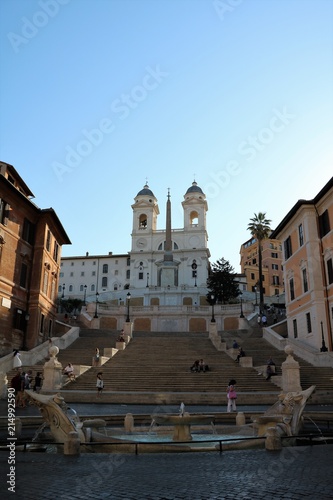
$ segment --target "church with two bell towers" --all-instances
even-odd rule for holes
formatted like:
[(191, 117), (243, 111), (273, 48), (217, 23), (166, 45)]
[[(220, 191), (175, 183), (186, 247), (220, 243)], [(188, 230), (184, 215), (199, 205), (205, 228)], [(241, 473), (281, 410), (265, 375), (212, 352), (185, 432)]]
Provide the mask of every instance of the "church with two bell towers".
[(66, 297), (85, 299), (87, 302), (95, 300), (95, 293), (99, 294), (99, 301), (115, 304), (120, 303), (129, 291), (131, 295), (131, 303), (140, 306), (162, 305), (167, 306), (199, 305), (205, 303), (206, 283), (208, 276), (210, 251), (207, 246), (208, 237), (206, 225), (206, 215), (208, 208), (205, 194), (195, 180), (185, 193), (182, 203), (183, 211), (183, 228), (173, 228), (170, 189), (167, 194), (165, 229), (157, 229), (158, 217), (160, 213), (157, 199), (154, 193), (147, 184), (137, 193), (131, 206), (133, 215), (130, 252), (120, 255), (112, 254), (95, 256), (87, 254), (83, 257), (62, 257), (61, 262), (61, 273), (58, 292), (63, 294), (65, 285)]

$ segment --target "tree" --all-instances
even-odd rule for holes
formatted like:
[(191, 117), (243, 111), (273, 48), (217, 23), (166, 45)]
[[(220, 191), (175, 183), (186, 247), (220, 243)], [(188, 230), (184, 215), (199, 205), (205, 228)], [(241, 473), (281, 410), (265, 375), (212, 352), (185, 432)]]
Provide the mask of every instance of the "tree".
[[(206, 296), (207, 300), (210, 304), (218, 302), (223, 303), (227, 302), (232, 299), (238, 297), (239, 293), (238, 284), (234, 280), (235, 274), (233, 268), (228, 261), (222, 258), (216, 262), (212, 264), (207, 281), (208, 292)], [(214, 294), (214, 300), (211, 299), (211, 294)]]
[(248, 229), (251, 233), (258, 241), (258, 249), (259, 271), (259, 275), (258, 279), (260, 299), (259, 302), (260, 312), (263, 313), (264, 309), (264, 299), (262, 277), (262, 247), (261, 245), (263, 240), (268, 238), (271, 232), (270, 224), (272, 220), (266, 219), (266, 213), (259, 212), (258, 214), (254, 214), (254, 217), (249, 220), (251, 221), (248, 225)]

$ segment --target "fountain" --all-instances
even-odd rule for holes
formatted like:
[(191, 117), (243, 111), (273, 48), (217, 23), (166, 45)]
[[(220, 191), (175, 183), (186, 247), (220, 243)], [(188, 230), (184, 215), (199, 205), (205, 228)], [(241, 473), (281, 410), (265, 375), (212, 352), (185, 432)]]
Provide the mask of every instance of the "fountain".
[(184, 442), (192, 440), (191, 429), (191, 425), (202, 425), (214, 423), (214, 416), (210, 415), (191, 415), (187, 412), (185, 412), (185, 406), (182, 401), (179, 411), (179, 415), (160, 415), (156, 414), (152, 416), (154, 423), (161, 425), (172, 425), (174, 430), (173, 435), (173, 441), (179, 441)]
[[(140, 442), (145, 444), (139, 450), (145, 452), (205, 451), (218, 449), (220, 440), (228, 440), (228, 444), (223, 443), (223, 449), (248, 448), (263, 445), (262, 437), (266, 437), (266, 449), (279, 449), (281, 445), (281, 436), (291, 436), (298, 433), (303, 422), (302, 415), (306, 403), (316, 387), (312, 386), (305, 391), (290, 392), (286, 394), (281, 394), (278, 401), (261, 416), (254, 419), (252, 424), (214, 427), (214, 415), (191, 415), (185, 411), (185, 404), (181, 403), (178, 415), (164, 414), (154, 414), (148, 432), (141, 434), (135, 431), (133, 414), (126, 414), (124, 425), (125, 430), (107, 428), (104, 419), (91, 419), (81, 422), (79, 417), (74, 410), (70, 409), (60, 395), (42, 395), (29, 390), (25, 392), (38, 407), (45, 421), (49, 426), (53, 437), (56, 443), (64, 443), (64, 454), (76, 454), (84, 451), (105, 453), (116, 452), (133, 452), (133, 443), (138, 447)], [(208, 445), (192, 443), (191, 427), (195, 425), (204, 426), (205, 436), (195, 434), (195, 441), (209, 441)], [(261, 438), (245, 442), (240, 439), (248, 436)], [(212, 435), (212, 439), (207, 440), (207, 428)], [(92, 443), (104, 443), (99, 446), (88, 446)], [(173, 431), (172, 440), (168, 426)]]

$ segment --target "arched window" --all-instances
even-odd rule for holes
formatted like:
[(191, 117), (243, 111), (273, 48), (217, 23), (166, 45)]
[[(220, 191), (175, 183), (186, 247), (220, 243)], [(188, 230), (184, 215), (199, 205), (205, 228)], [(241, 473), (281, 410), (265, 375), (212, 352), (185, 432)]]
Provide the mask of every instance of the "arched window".
[(116, 283), (114, 286), (114, 291), (117, 291), (118, 290), (118, 286)]
[(102, 287), (107, 287), (107, 277), (103, 277), (102, 280)]
[(105, 274), (108, 273), (108, 264), (103, 264), (102, 272)]
[(197, 226), (198, 224), (198, 212), (196, 211), (192, 211), (190, 214), (190, 222), (191, 226)]
[(82, 292), (84, 290), (84, 286), (82, 285), (80, 285), (80, 291)]
[(93, 283), (91, 286), (91, 292), (94, 292), (95, 290), (95, 286)]
[(73, 290), (73, 285), (69, 285), (69, 292), (72, 292)]
[(145, 229), (147, 226), (147, 215), (145, 214), (141, 214), (139, 218), (139, 228), (141, 229)]

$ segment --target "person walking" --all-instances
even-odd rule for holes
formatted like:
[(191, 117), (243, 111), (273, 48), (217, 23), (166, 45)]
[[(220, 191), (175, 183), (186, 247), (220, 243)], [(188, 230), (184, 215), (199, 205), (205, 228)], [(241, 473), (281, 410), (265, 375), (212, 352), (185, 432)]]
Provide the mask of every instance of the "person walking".
[(227, 387), (227, 402), (228, 400), (227, 409), (228, 414), (232, 411), (236, 411), (236, 403), (237, 395), (235, 385), (236, 385), (236, 381), (235, 379), (231, 379)]
[(100, 360), (100, 353), (99, 348), (96, 347), (95, 352), (95, 354), (93, 359), (93, 363), (95, 363), (92, 365), (96, 367), (99, 366)]
[(18, 369), (22, 366), (22, 362), (20, 356), (20, 354), (18, 350), (14, 350), (13, 357), (13, 368)]
[(104, 387), (104, 382), (102, 376), (103, 375), (102, 372), (98, 372), (97, 377), (96, 385), (97, 391), (97, 396), (98, 398), (102, 396), (102, 394)]

